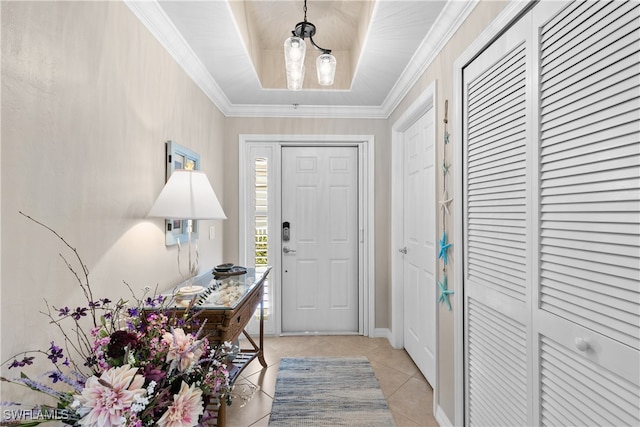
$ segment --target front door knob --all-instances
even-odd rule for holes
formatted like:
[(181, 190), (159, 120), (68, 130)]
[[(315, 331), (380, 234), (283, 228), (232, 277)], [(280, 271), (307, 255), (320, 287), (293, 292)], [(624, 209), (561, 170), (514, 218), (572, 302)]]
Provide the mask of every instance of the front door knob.
[(293, 249), (291, 249), (287, 246), (284, 246), (283, 249), (283, 253), (287, 254), (290, 253), (294, 253), (297, 251)]

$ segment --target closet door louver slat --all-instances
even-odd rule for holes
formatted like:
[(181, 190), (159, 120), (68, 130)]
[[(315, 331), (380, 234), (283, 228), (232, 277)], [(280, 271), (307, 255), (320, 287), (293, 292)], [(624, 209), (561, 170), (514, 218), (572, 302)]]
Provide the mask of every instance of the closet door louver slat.
[(505, 425), (514, 426), (527, 424), (527, 389), (525, 372), (527, 364), (526, 351), (526, 329), (523, 325), (479, 302), (470, 300), (468, 310), (469, 354), (468, 382), (472, 398), (469, 403), (470, 425)]
[[(468, 179), (467, 197), (468, 215), (468, 247), (469, 279), (475, 283), (490, 287), (499, 292), (508, 281), (506, 294), (524, 301), (526, 284), (526, 258), (523, 250), (525, 237), (526, 215), (526, 179), (524, 168), (526, 157), (524, 105), (526, 83), (522, 72), (525, 66), (525, 54), (524, 45), (519, 45), (502, 59), (469, 84), (468, 93), (469, 124), (467, 173)], [(480, 233), (503, 233), (511, 237), (488, 245), (479, 237)], [(506, 132), (512, 136), (509, 145), (503, 145), (502, 135)], [(495, 252), (510, 254), (496, 258)]]
[(640, 255), (640, 3), (617, 2), (575, 2), (541, 28), (539, 54), (540, 59), (539, 224), (539, 270), (537, 323), (539, 327), (539, 417), (541, 425), (639, 425), (640, 418)]
[[(525, 43), (514, 42), (509, 50), (497, 57), (491, 55), (484, 69), (474, 70), (466, 85), (467, 110), (469, 119), (467, 128), (465, 172), (466, 178), (465, 201), (466, 210), (465, 239), (465, 259), (466, 304), (468, 412), (469, 425), (496, 425), (523, 426), (529, 424), (527, 377), (527, 314), (528, 310), (527, 255), (527, 141), (526, 100), (528, 96), (526, 79), (527, 55)], [(505, 311), (499, 307), (516, 305), (514, 309)]]
[(629, 425), (638, 425), (638, 397), (640, 393), (638, 386), (584, 357), (548, 338), (542, 338), (541, 343), (541, 420), (544, 425), (558, 425), (554, 420), (558, 413), (564, 413), (567, 418), (562, 425)]
[[(571, 20), (573, 28), (568, 29), (551, 22), (542, 30), (540, 51), (541, 69), (541, 133), (540, 178), (541, 194), (540, 219), (541, 235), (540, 308), (616, 340), (635, 349), (640, 349), (640, 230), (638, 220), (640, 213), (640, 87), (640, 22), (637, 2), (601, 2), (596, 6), (591, 3), (575, 3), (555, 20)], [(573, 103), (565, 115), (545, 114), (545, 111), (563, 111), (554, 107), (554, 103), (572, 93), (584, 93), (584, 99), (598, 101)], [(570, 49), (557, 50), (548, 56), (549, 43), (579, 47), (587, 53), (596, 45), (599, 54), (586, 56), (580, 61), (572, 61), (578, 53)], [(608, 91), (595, 91), (582, 77), (589, 74), (589, 81), (607, 81), (610, 88), (618, 84), (619, 92), (612, 97)], [(605, 273), (599, 277), (589, 275), (589, 281), (574, 275), (576, 270)], [(634, 70), (635, 86), (629, 83), (629, 70)], [(611, 286), (621, 287), (623, 293), (609, 292)], [(624, 63), (624, 68), (614, 63), (616, 58)], [(594, 292), (602, 292), (602, 298), (594, 298)], [(618, 77), (621, 67), (624, 71), (622, 79)], [(599, 139), (594, 140), (593, 135), (597, 131)], [(601, 45), (604, 38), (610, 43)], [(544, 150), (554, 146), (553, 152)], [(603, 17), (611, 19), (604, 24)]]

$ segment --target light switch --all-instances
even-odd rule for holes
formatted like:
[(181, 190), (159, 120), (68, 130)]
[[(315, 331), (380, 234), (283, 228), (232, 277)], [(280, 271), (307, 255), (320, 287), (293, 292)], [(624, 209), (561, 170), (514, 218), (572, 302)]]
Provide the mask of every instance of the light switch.
[(213, 240), (215, 237), (215, 226), (210, 226), (209, 229), (209, 240)]

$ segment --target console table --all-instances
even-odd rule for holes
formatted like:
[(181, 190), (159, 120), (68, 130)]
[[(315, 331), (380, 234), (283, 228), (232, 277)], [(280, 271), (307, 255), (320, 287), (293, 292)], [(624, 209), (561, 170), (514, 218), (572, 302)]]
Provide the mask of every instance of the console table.
[[(211, 291), (204, 302), (198, 306), (201, 311), (199, 315), (202, 319), (206, 319), (203, 331), (211, 343), (234, 342), (242, 333), (246, 337), (251, 347), (247, 348), (240, 348), (238, 354), (232, 362), (228, 363), (230, 381), (233, 383), (247, 365), (256, 358), (264, 368), (268, 367), (264, 357), (263, 345), (264, 341), (264, 308), (263, 304), (264, 284), (266, 278), (272, 267), (268, 267), (265, 271), (257, 274), (255, 269), (249, 267), (244, 274), (237, 275), (217, 274), (215, 270), (199, 276), (194, 279), (193, 285), (202, 287)], [(259, 306), (260, 310), (258, 344), (253, 339), (245, 329), (247, 324)], [(217, 426), (221, 427), (225, 426), (226, 418), (226, 403), (221, 401), (218, 411)]]

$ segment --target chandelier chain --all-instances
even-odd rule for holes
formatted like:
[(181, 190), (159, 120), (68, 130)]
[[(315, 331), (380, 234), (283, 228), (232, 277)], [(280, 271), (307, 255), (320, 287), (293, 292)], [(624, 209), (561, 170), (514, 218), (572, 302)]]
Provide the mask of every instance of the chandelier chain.
[(308, 1), (304, 0), (304, 5), (303, 9), (304, 13), (304, 20), (306, 23), (307, 19), (307, 2)]

